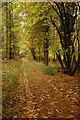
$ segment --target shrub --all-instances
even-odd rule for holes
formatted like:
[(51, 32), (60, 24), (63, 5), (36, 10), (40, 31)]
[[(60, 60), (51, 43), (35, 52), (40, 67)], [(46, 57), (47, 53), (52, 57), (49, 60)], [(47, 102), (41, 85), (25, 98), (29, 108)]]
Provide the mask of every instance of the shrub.
[(54, 75), (54, 68), (51, 66), (46, 66), (45, 68), (44, 66), (43, 72), (44, 74), (49, 75)]

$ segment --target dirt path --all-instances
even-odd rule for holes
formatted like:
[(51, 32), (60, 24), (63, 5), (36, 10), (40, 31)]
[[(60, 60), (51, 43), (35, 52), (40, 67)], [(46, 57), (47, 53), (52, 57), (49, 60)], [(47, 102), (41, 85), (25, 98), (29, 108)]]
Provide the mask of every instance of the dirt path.
[(22, 89), (22, 99), (21, 97), (22, 105), (22, 118), (75, 118), (75, 120), (77, 120), (78, 114), (78, 97), (77, 92), (72, 90), (72, 86), (74, 83), (77, 88), (77, 82), (78, 81), (74, 80), (75, 83), (72, 82), (72, 77), (71, 80), (70, 79), (71, 83), (70, 85), (68, 82), (62, 82), (62, 78), (64, 81), (67, 76), (63, 75), (59, 75), (59, 80), (57, 77), (53, 76), (52, 77), (47, 75), (45, 75), (40, 71), (35, 68), (31, 62), (27, 61), (27, 63), (30, 67), (30, 72), (33, 73), (33, 77), (32, 80), (29, 80), (28, 81), (24, 63), (23, 61), (23, 80), (20, 84), (20, 86)]
[[(36, 118), (37, 112), (36, 114), (36, 110), (34, 110), (35, 106), (35, 102), (34, 104), (33, 100), (35, 96), (31, 93), (30, 88), (29, 86), (27, 77), (25, 68), (24, 63), (23, 61), (23, 79), (21, 79), (21, 75), (19, 80), (18, 83), (18, 89), (16, 93), (17, 93), (17, 99), (19, 99), (17, 106), (16, 105), (14, 109), (18, 109), (16, 111), (18, 112), (16, 116), (16, 113), (13, 118), (18, 118), (16, 117), (25, 118), (33, 118), (31, 117)], [(20, 109), (19, 107), (20, 105)]]

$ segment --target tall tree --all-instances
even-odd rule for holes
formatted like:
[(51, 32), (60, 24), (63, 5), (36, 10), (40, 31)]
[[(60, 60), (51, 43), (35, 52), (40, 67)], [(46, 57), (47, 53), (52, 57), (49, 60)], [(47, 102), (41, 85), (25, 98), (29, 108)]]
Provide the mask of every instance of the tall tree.
[(8, 7), (8, 2), (6, 2), (6, 57), (7, 59), (8, 51), (8, 17), (9, 13), (8, 9), (9, 5)]
[(8, 5), (10, 5), (9, 8), (10, 6), (9, 11), (9, 51), (10, 59), (12, 59), (12, 36), (11, 32), (12, 24), (11, 11), (11, 3)]
[[(60, 40), (63, 53), (63, 61), (61, 55), (59, 49), (57, 53), (56, 52), (59, 61), (61, 65), (64, 70), (64, 72), (70, 75), (74, 75), (75, 71), (76, 71), (78, 62), (78, 57), (76, 61), (76, 58), (75, 54), (74, 54), (76, 49), (75, 46), (75, 42), (76, 38), (74, 37), (73, 39), (73, 35), (75, 31), (74, 28), (75, 23), (77, 15), (76, 7), (76, 3), (66, 3), (60, 2), (62, 3), (50, 3), (53, 9), (53, 11), (54, 9), (58, 17), (60, 22), (60, 26), (58, 27), (56, 23), (54, 21), (52, 17), (51, 16), (51, 21), (54, 26), (55, 26), (57, 31), (59, 35)], [(74, 65), (72, 64), (75, 63)]]

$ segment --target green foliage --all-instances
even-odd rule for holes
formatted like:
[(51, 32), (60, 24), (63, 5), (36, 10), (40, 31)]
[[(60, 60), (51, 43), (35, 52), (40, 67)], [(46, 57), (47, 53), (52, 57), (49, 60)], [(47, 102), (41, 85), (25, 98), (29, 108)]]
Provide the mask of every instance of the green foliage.
[(22, 58), (26, 56), (25, 52), (24, 52), (20, 54), (19, 57)]
[(54, 68), (51, 66), (47, 66), (43, 69), (43, 73), (47, 75), (54, 75)]
[(51, 75), (53, 76), (55, 73), (59, 72), (57, 70), (58, 66), (59, 68), (59, 63), (50, 63), (50, 65), (49, 66), (45, 66), (42, 62), (38, 62), (34, 61), (35, 62), (32, 62), (34, 66), (38, 69), (44, 73), (42, 74)]
[(60, 66), (58, 62), (54, 62), (56, 63), (51, 63), (47, 66), (44, 67), (43, 72), (44, 74), (49, 75), (55, 75), (58, 71), (58, 69)]
[(20, 27), (18, 27), (14, 28), (16, 27), (12, 28), (12, 32), (19, 32), (20, 31)]
[(43, 70), (45, 66), (42, 62), (38, 62), (34, 61), (33, 64), (37, 69), (42, 70)]
[(3, 112), (3, 117), (10, 118), (14, 116), (12, 115), (16, 112), (13, 110), (16, 102), (17, 101), (18, 102), (16, 98), (17, 87), (18, 85), (18, 80), (21, 74), (21, 78), (22, 76), (22, 72), (23, 70), (21, 64), (22, 66), (22, 61), (16, 61), (18, 62), (11, 60), (13, 61), (8, 62), (10, 63), (6, 63), (3, 65), (3, 69), (1, 70), (3, 70), (2, 77), (3, 81), (2, 90), (3, 97), (2, 98)]
[[(60, 61), (60, 57), (63, 64), (62, 66), (67, 69), (67, 68), (74, 69), (74, 63), (73, 58), (75, 54), (76, 58), (76, 62), (77, 64), (79, 50), (78, 49), (77, 35), (76, 24), (76, 14), (75, 3), (71, 4), (73, 3), (67, 4), (69, 3), (59, 3), (47, 2), (32, 2), (28, 3), (24, 2), (18, 2), (16, 3), (8, 3), (8, 6), (4, 6), (2, 29), (3, 46), (4, 56), (7, 54), (10, 55), (11, 53), (14, 59), (15, 57), (13, 56), (16, 56), (20, 54), (20, 57), (24, 57), (26, 52), (27, 58), (32, 58), (32, 57), (38, 61), (43, 60), (45, 64), (46, 63), (45, 61), (48, 61), (46, 55), (48, 53), (50, 58), (53, 59), (54, 55), (53, 55), (54, 53)], [(8, 26), (9, 28), (7, 30), (7, 26), (6, 19), (8, 22)], [(68, 63), (71, 62), (69, 67), (68, 68)], [(75, 31), (71, 30), (75, 28)], [(10, 24), (11, 26), (11, 32), (10, 29)], [(6, 12), (7, 14), (8, 12), (8, 18), (7, 16)], [(6, 31), (8, 30), (8, 35)], [(24, 50), (24, 46), (26, 46), (25, 48)], [(56, 52), (57, 53), (59, 54), (56, 55)], [(23, 52), (22, 53), (22, 54), (19, 53)], [(11, 20), (10, 18), (11, 15)], [(79, 23), (79, 18), (78, 21)], [(79, 25), (78, 28), (79, 30)], [(70, 32), (70, 36), (69, 34)], [(11, 36), (11, 40), (10, 38)]]

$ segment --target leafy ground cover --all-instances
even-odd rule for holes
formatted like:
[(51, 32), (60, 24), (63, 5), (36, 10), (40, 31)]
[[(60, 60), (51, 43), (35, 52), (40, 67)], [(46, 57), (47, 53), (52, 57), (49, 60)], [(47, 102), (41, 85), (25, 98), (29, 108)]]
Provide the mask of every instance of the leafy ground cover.
[(61, 119), (68, 118), (77, 119), (78, 117), (79, 102), (78, 101), (78, 77), (77, 73), (72, 77), (67, 75), (60, 72), (57, 72), (53, 75), (47, 74), (47, 75), (43, 72), (44, 66), (42, 63), (39, 63), (33, 62), (29, 60), (24, 59), (21, 61), (16, 61), (18, 62), (12, 61), (3, 65), (3, 117), (11, 118), (9, 117), (16, 118), (63, 118)]
[[(41, 64), (35, 62), (35, 64), (29, 61), (27, 61), (26, 64), (29, 64), (27, 65), (31, 66), (30, 70), (34, 75), (32, 81), (28, 81), (30, 86), (31, 93), (35, 96), (33, 100), (33, 103), (35, 103), (36, 111), (36, 117), (39, 118), (70, 118), (77, 118), (78, 116), (78, 109), (79, 105), (78, 100), (78, 75), (76, 74), (72, 77), (67, 75), (60, 72), (55, 72), (57, 73), (52, 76), (50, 75), (45, 75), (39, 68), (34, 66), (40, 66), (40, 68), (43, 68), (43, 64), (39, 63)], [(36, 64), (38, 65), (35, 65)]]
[(2, 72), (3, 70), (2, 77), (2, 102), (3, 110), (2, 108), (3, 112), (3, 117), (7, 117), (8, 118), (13, 117), (13, 114), (17, 111), (15, 110), (14, 109), (14, 105), (15, 107), (16, 103), (18, 103), (17, 94), (16, 94), (18, 86), (18, 81), (21, 75), (21, 79), (23, 79), (23, 77), (22, 72), (23, 74), (22, 70), (23, 72), (23, 67), (21, 67), (22, 63), (22, 61), (16, 61), (12, 60), (12, 61), (7, 62), (9, 63), (4, 63), (3, 65)]

